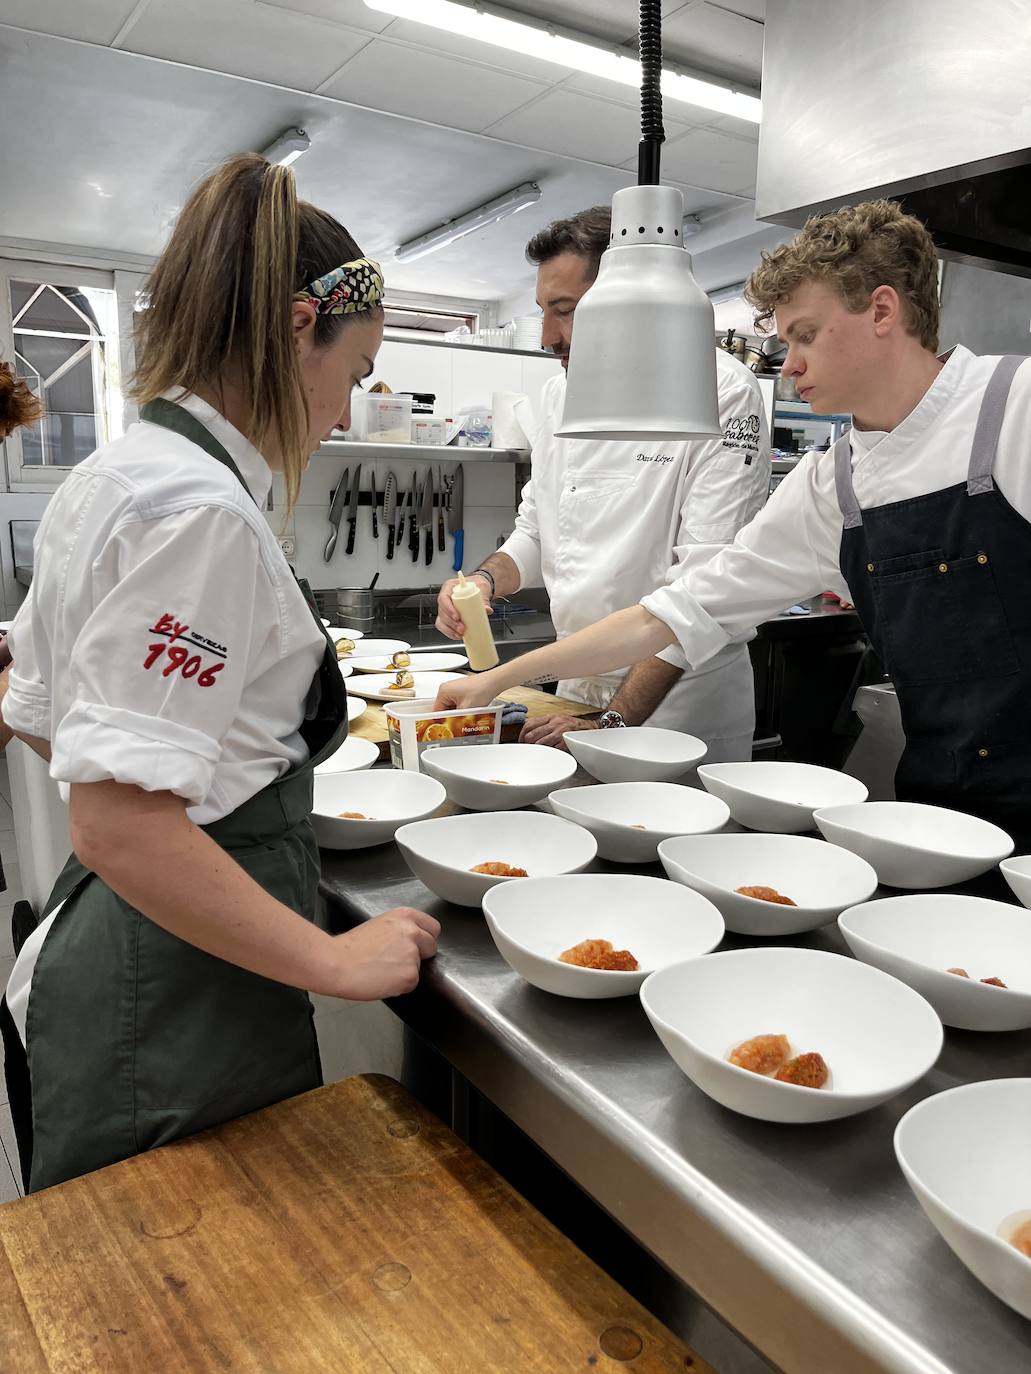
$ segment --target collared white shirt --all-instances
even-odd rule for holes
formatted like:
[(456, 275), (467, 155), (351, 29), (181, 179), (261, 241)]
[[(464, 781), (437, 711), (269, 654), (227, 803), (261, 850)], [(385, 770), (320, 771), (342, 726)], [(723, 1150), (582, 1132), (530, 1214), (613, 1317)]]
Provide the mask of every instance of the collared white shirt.
[(262, 512), (272, 481), (265, 458), (223, 417), (197, 397), (172, 395), (226, 447), (248, 486), (250, 496), (230, 470), (178, 433), (141, 421), (71, 471), (50, 502), (37, 533), (33, 585), (11, 629), (13, 667), (3, 717), (12, 728), (51, 740), (51, 775), (63, 784), (111, 780), (183, 796), (191, 819), (201, 825), (222, 818), (308, 756), (299, 731), (308, 692), (324, 650), (324, 640)]
[[(758, 512), (769, 493), (770, 443), (760, 390), (753, 374), (725, 351), (716, 350), (721, 437), (703, 441), (598, 441), (555, 438), (564, 405), (565, 375), (550, 378), (543, 389), (541, 425), (533, 450), (531, 479), (523, 491), (514, 531), (501, 550), (517, 565), (523, 586), (546, 585), (559, 639), (635, 602), (658, 586), (676, 579), (685, 570), (706, 562)], [(701, 705), (696, 688), (689, 719), (678, 719), (680, 727), (709, 738), (710, 721), (718, 734), (727, 729), (718, 689)], [(559, 691), (598, 706), (607, 705), (625, 674), (619, 672), (561, 684)], [(744, 647), (706, 669), (707, 673), (741, 655), (742, 703), (745, 713), (752, 711), (751, 674)], [(687, 667), (674, 648), (662, 656)]]
[[(838, 566), (843, 522), (836, 495), (833, 452), (809, 456), (781, 483), (760, 515), (705, 566), (693, 568), (677, 581), (642, 598), (642, 605), (671, 629), (690, 664), (701, 665), (741, 635), (784, 607), (830, 589), (846, 597), (850, 595)], [(903, 422), (890, 432), (850, 431), (854, 491), (861, 508), (870, 509), (947, 488), (966, 480), (975, 427), (985, 389), (999, 358), (977, 356), (957, 345), (923, 398)], [(997, 487), (1016, 512), (1031, 522), (1031, 363), (1022, 364), (1013, 381), (998, 444), (993, 472)]]

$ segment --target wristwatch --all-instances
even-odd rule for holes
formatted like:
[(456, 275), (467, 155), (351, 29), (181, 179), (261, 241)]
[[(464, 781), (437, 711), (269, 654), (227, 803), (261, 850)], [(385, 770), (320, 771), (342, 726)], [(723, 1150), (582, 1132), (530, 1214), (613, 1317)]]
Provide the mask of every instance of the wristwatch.
[(615, 728), (626, 728), (626, 723), (623, 717), (618, 711), (612, 710), (606, 710), (598, 717), (598, 727), (602, 729)]

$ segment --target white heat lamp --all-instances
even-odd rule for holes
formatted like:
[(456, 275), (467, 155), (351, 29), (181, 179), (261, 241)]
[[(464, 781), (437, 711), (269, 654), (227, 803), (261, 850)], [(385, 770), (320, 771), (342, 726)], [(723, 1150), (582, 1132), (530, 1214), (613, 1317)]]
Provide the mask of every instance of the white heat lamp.
[(642, 0), (639, 43), (642, 73), (642, 138), (639, 149), (639, 184), (614, 193), (610, 243), (602, 256), (597, 279), (577, 305), (568, 365), (564, 413), (556, 434), (567, 438), (677, 440), (712, 437), (720, 433), (716, 375), (714, 308), (693, 277), (691, 258), (683, 246), (683, 198), (680, 190), (659, 185), (659, 154), (664, 138), (659, 78), (661, 71), (660, 0)]

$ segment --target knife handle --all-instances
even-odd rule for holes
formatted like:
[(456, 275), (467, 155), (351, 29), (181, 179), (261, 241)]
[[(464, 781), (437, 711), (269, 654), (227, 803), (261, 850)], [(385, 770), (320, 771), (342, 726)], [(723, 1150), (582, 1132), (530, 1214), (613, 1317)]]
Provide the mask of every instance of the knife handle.
[(374, 499), (372, 507), (372, 535), (374, 539), (378, 539), (379, 535), (378, 522), (378, 508)]
[(453, 571), (456, 573), (462, 570), (464, 558), (464, 529), (460, 529), (454, 532), (454, 552)]
[(394, 551), (395, 533), (395, 528), (392, 523), (387, 525), (387, 537), (386, 560), (392, 560)]
[(409, 541), (409, 548), (411, 555), (411, 559), (413, 563), (418, 561), (420, 550), (420, 545), (418, 532), (417, 528), (413, 528)]
[(357, 520), (353, 517), (349, 522), (349, 526), (347, 543), (345, 551), (346, 555), (352, 555), (354, 550)]
[(432, 529), (427, 529), (425, 535), (425, 560), (427, 567), (431, 564), (433, 560), (434, 549)]
[(438, 541), (437, 546), (439, 552), (444, 552), (446, 548), (446, 543), (445, 524), (442, 512), (438, 517), (437, 529)]

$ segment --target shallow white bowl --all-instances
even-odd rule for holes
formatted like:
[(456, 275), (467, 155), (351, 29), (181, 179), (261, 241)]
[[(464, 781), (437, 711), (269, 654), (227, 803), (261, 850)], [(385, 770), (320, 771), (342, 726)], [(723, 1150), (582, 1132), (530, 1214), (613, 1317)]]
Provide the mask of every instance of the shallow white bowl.
[[(529, 880), (492, 888), (483, 898), (483, 910), (496, 945), (506, 962), (531, 984), (547, 992), (583, 999), (610, 998), (635, 994), (651, 971), (711, 951), (723, 937), (723, 922), (717, 910), (704, 897), (658, 878), (626, 874), (580, 874)], [(557, 955), (586, 939), (607, 939), (618, 949), (628, 949), (639, 961), (638, 971), (612, 971), (584, 968), (562, 963)]]
[[(839, 918), (840, 931), (856, 957), (906, 982), (928, 1000), (946, 1025), (976, 1031), (1005, 1031), (1031, 1028), (1031, 920), (1022, 907), (972, 896), (945, 894), (923, 894), (881, 899), (844, 911)], [(1007, 988), (989, 987), (978, 980), (1000, 976)], [(966, 968), (969, 979), (946, 972), (950, 967)]]
[(999, 1225), (1020, 1212), (1031, 1216), (1031, 1078), (1009, 1078), (966, 1084), (927, 1098), (909, 1110), (898, 1123), (894, 1138), (895, 1154), (904, 1175), (926, 1215), (962, 1263), (1003, 1302), (1031, 1320), (1031, 1262), (997, 1234)]
[(730, 817), (726, 804), (700, 790), (673, 783), (631, 782), (570, 788), (550, 793), (549, 802), (555, 813), (588, 829), (597, 838), (599, 856), (612, 861), (627, 863), (656, 862), (658, 844), (672, 836), (705, 833), (720, 829)]
[[(352, 661), (360, 657), (388, 657), (395, 652), (409, 650), (410, 646), (407, 642), (398, 640), (379, 638), (361, 638), (345, 632), (346, 637), (355, 640), (356, 645), (355, 650), (350, 653), (344, 661)], [(338, 634), (336, 638), (342, 637)]]
[(348, 695), (346, 704), (347, 708), (347, 713), (349, 722), (356, 720), (364, 714), (368, 707), (368, 702), (360, 698)]
[[(468, 662), (466, 655), (455, 652), (411, 652), (407, 669), (414, 674), (425, 672), (439, 672), (464, 667)], [(389, 656), (363, 656), (357, 651), (352, 660), (357, 671), (368, 673), (396, 673), (397, 669), (393, 665)]]
[(445, 786), (449, 799), (458, 805), (479, 811), (510, 810), (530, 805), (546, 796), (557, 786), (575, 773), (577, 765), (570, 755), (554, 748), (538, 745), (510, 743), (481, 745), (471, 747), (439, 746), (426, 749), (421, 756), (422, 767)]
[(798, 833), (814, 829), (813, 812), (822, 807), (864, 802), (869, 794), (865, 785), (850, 776), (830, 769), (802, 763), (758, 760), (707, 765), (698, 768), (698, 776), (707, 790), (727, 803), (735, 821), (753, 830), (778, 833)]
[[(443, 787), (433, 779), (409, 770), (380, 770), (315, 776), (312, 820), (317, 841), (325, 849), (359, 849), (391, 841), (398, 827), (431, 815), (447, 800)], [(343, 820), (338, 813), (345, 810), (363, 812), (371, 820)]]
[(562, 738), (579, 764), (601, 782), (668, 781), (682, 777), (705, 756), (708, 747), (700, 739), (679, 731), (643, 726), (618, 729), (569, 731)]
[(1006, 881), (1010, 888), (1024, 907), (1031, 908), (1031, 856), (1024, 855), (1005, 859), (999, 866)]
[(487, 812), (438, 818), (401, 827), (394, 839), (413, 873), (436, 895), (458, 905), (478, 907), (489, 888), (525, 880), (471, 873), (471, 867), (487, 862), (503, 862), (526, 870), (528, 876), (547, 877), (582, 871), (594, 860), (597, 847), (592, 834), (562, 819), (536, 811), (519, 812)]
[(379, 756), (379, 751), (377, 745), (368, 740), (353, 736), (349, 736), (338, 750), (321, 764), (317, 765), (314, 771), (316, 776), (366, 770), (375, 764)]
[[(941, 1024), (931, 1005), (904, 984), (864, 963), (839, 955), (806, 949), (764, 947), (713, 954), (660, 970), (647, 978), (640, 992), (643, 1006), (662, 1042), (680, 1068), (703, 1091), (728, 1108), (759, 1119), (778, 1122), (807, 1123), (845, 1117), (876, 1106), (911, 1085), (931, 1068), (940, 1054), (943, 1036)], [(812, 1089), (776, 1081), (730, 1064), (725, 1056), (738, 1044), (760, 1034), (785, 1034), (794, 1053), (820, 1052), (831, 1074), (829, 1088)]]
[(345, 636), (356, 642), (364, 638), (365, 632), (356, 628), (331, 624), (323, 619), (322, 623), (325, 627), (327, 633), (334, 641)]
[[(719, 908), (729, 931), (754, 936), (783, 936), (815, 929), (834, 920), (844, 908), (866, 901), (877, 888), (877, 874), (864, 859), (816, 838), (781, 834), (733, 833), (724, 835), (688, 836), (665, 840), (657, 851), (668, 877), (703, 894)], [(755, 885), (770, 886), (797, 903), (791, 907), (740, 894), (735, 888)]]
[(387, 690), (390, 684), (396, 680), (396, 671), (385, 674), (367, 674), (357, 673), (348, 684), (348, 691), (374, 701), (409, 701), (417, 699), (431, 701), (435, 699), (440, 687), (446, 683), (459, 678), (459, 674), (451, 672), (412, 674), (416, 686), (405, 693), (398, 693)]
[(902, 889), (934, 888), (961, 883), (991, 869), (1013, 851), (1013, 841), (1003, 830), (987, 822), (958, 811), (916, 803), (900, 802), (874, 802), (858, 805), (832, 807), (815, 812), (815, 821), (827, 840), (861, 855), (872, 864), (883, 884)]

